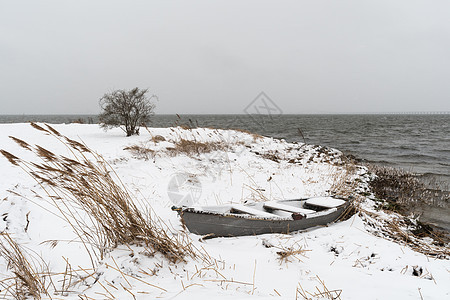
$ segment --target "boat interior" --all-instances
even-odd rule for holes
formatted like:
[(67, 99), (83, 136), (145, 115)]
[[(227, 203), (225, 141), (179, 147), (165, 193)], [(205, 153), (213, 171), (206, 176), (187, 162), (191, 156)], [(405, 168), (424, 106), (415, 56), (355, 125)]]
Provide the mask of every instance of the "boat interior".
[(315, 198), (276, 201), (254, 202), (242, 204), (232, 204), (216, 206), (191, 207), (192, 211), (228, 215), (233, 215), (245, 217), (251, 217), (269, 219), (293, 219), (295, 220), (305, 218), (313, 217), (332, 212), (342, 205), (347, 201), (331, 197), (313, 197)]

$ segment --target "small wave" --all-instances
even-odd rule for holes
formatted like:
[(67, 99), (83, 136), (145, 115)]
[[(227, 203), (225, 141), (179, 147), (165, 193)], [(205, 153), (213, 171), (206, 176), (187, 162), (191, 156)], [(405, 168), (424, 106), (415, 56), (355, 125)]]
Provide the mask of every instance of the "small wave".
[(417, 150), (417, 147), (411, 146), (402, 145), (398, 147), (398, 149), (405, 150)]
[(446, 153), (444, 154), (450, 153), (450, 149), (434, 149), (435, 152), (442, 153)]
[(419, 174), (419, 176), (424, 177), (446, 177), (450, 178), (450, 175), (446, 174), (430, 172), (427, 172)]
[(422, 154), (400, 154), (394, 156), (395, 158), (406, 159), (423, 160), (421, 161), (425, 162), (428, 160), (438, 160), (440, 159), (434, 156)]
[(361, 142), (359, 141), (349, 141), (346, 143), (351, 144), (361, 144)]
[(366, 160), (370, 163), (382, 165), (387, 165), (391, 166), (393, 165), (397, 165), (397, 163), (395, 162), (383, 160)]

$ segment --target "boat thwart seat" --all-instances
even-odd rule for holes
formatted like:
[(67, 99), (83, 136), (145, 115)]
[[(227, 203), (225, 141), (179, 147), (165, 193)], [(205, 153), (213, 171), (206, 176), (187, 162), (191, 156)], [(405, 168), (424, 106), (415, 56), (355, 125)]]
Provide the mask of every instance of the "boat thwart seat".
[(274, 201), (269, 201), (264, 203), (263, 207), (267, 209), (274, 210), (280, 210), (293, 213), (297, 213), (303, 215), (312, 214), (310, 213), (315, 213), (316, 211), (310, 209), (306, 209), (289, 205)]
[(231, 212), (235, 211), (236, 212), (247, 214), (254, 216), (266, 218), (279, 218), (277, 215), (266, 212), (256, 209), (240, 204), (233, 204), (231, 207)]
[(307, 206), (320, 208), (327, 209), (335, 208), (347, 202), (343, 200), (330, 197), (314, 197), (316, 198), (311, 198), (306, 200), (305, 203)]

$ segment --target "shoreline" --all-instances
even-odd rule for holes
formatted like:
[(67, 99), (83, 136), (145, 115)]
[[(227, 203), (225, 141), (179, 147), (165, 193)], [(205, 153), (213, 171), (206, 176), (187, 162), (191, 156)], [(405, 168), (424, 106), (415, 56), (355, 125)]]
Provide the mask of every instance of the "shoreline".
[[(448, 202), (448, 201), (430, 205), (428, 211), (423, 211), (424, 218), (423, 220), (433, 223), (433, 225), (444, 228), (448, 232), (450, 232), (450, 220), (445, 220), (446, 216), (450, 214), (450, 208)], [(433, 173), (432, 170), (424, 173), (413, 172), (419, 179), (429, 187), (431, 192), (435, 189), (439, 190), (439, 193), (445, 193), (449, 191), (450, 181), (450, 175), (447, 175), (439, 173)], [(345, 153), (359, 162), (364, 164), (368, 163), (377, 165), (390, 167), (403, 170), (407, 172), (410, 168), (401, 165), (401, 161), (397, 162), (393, 161), (386, 161), (385, 159), (380, 161), (373, 160), (362, 157), (363, 153), (352, 154), (354, 151), (342, 151)], [(94, 115), (84, 115), (84, 120), (82, 115), (50, 115), (52, 117), (58, 117), (67, 121), (75, 122), (77, 118), (81, 119), (74, 123), (85, 123), (89, 121), (89, 118), (97, 117)], [(179, 122), (193, 125), (193, 122), (189, 118), (191, 115), (182, 116), (182, 119), (177, 119), (175, 116), (167, 115), (162, 116), (167, 116), (175, 123)], [(48, 117), (48, 115), (38, 116), (40, 115), (35, 115), (36, 119), (44, 118), (44, 119)], [(444, 207), (444, 211), (437, 209), (439, 207)], [(443, 221), (437, 224), (436, 225), (436, 220), (440, 220), (439, 219)], [(233, 115), (220, 115), (222, 116), (233, 117)], [(243, 123), (240, 125), (250, 125), (247, 123)], [(244, 117), (247, 115), (240, 115), (240, 117)], [(213, 115), (204, 115), (207, 116), (215, 116)], [(226, 125), (223, 129), (227, 129)], [(271, 136), (276, 136), (276, 133)], [(70, 116), (69, 120), (66, 119)], [(287, 140), (293, 140), (291, 138)], [(337, 149), (341, 150), (343, 149), (337, 148)], [(440, 181), (442, 183), (436, 183)], [(161, 115), (154, 115), (157, 116), (161, 116)]]

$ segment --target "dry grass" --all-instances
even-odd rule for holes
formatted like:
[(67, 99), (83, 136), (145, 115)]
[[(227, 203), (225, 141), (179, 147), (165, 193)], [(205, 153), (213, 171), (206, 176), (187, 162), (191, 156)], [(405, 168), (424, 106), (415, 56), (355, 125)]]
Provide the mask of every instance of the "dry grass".
[(354, 179), (356, 173), (357, 167), (352, 163), (346, 163), (342, 168), (331, 173), (332, 184), (330, 188), (330, 193), (346, 197), (355, 195), (355, 191), (359, 183)]
[(130, 146), (123, 149), (129, 151), (132, 153), (132, 154), (139, 158), (147, 160), (155, 158), (156, 153), (155, 152), (155, 151), (143, 145), (132, 145), (134, 146)]
[(0, 256), (6, 260), (8, 267), (14, 275), (14, 277), (7, 278), (0, 281), (1, 291), (4, 295), (5, 299), (8, 295), (15, 299), (28, 299), (31, 297), (35, 299), (41, 299), (42, 294), (46, 295), (51, 298), (47, 290), (45, 282), (45, 276), (43, 276), (38, 272), (36, 267), (26, 256), (22, 247), (13, 240), (9, 234), (5, 233), (0, 233)]
[(252, 136), (253, 140), (253, 142), (255, 142), (260, 139), (263, 139), (264, 137), (262, 135), (252, 132), (248, 130), (237, 128), (231, 128), (228, 130), (233, 130), (239, 132), (247, 134)]
[[(186, 155), (190, 157), (197, 155), (208, 153), (218, 150), (225, 150), (228, 148), (226, 144), (222, 142), (201, 142), (193, 140), (189, 140), (181, 138), (179, 141), (175, 142), (174, 147), (170, 147), (166, 148), (166, 152), (171, 156), (174, 156), (182, 154)], [(124, 148), (124, 150), (127, 150), (133, 153), (136, 157), (147, 160), (155, 158), (157, 153), (149, 147), (142, 145), (134, 145), (129, 147)], [(154, 139), (152, 137), (152, 142)]]
[(399, 214), (392, 212), (390, 214), (390, 219), (382, 218), (376, 213), (368, 211), (360, 207), (359, 210), (359, 215), (367, 226), (368, 231), (377, 236), (388, 239), (407, 246), (417, 252), (430, 256), (443, 259), (448, 259), (450, 256), (450, 251), (446, 243), (448, 243), (448, 239), (435, 233), (428, 235), (434, 239), (434, 243), (432, 244), (424, 241), (412, 233), (410, 229), (412, 224), (409, 219)]
[(304, 246), (300, 245), (298, 240), (292, 245), (288, 245), (289, 241), (285, 240), (281, 241), (278, 245), (274, 245), (266, 240), (263, 239), (262, 243), (264, 247), (269, 248), (274, 248), (278, 250), (276, 253), (281, 264), (282, 262), (286, 263), (291, 262), (291, 259), (294, 259), (300, 262), (303, 260), (299, 256), (306, 258), (306, 253), (312, 250), (304, 249)]
[(301, 285), (299, 283), (299, 285), (296, 290), (296, 299), (300, 299), (298, 297), (302, 297), (301, 299), (307, 300), (320, 299), (325, 299), (336, 300), (341, 299), (342, 290), (331, 290), (327, 288), (324, 281), (319, 278), (319, 276), (316, 276), (317, 280), (319, 281), (320, 285), (319, 287), (315, 287), (315, 291), (308, 292), (310, 291), (305, 291)]
[(411, 174), (400, 169), (396, 169), (388, 167), (383, 167), (374, 165), (370, 165), (370, 170), (377, 176), (370, 184), (372, 190), (377, 198), (385, 200), (387, 204), (382, 208), (396, 212), (406, 212), (407, 208), (407, 204), (414, 206), (416, 205), (418, 200), (415, 196), (418, 190), (424, 189), (423, 185)]
[(181, 138), (175, 143), (175, 147), (168, 149), (171, 154), (174, 155), (184, 154), (188, 156), (197, 155), (219, 150), (225, 150), (228, 148), (226, 144), (222, 142), (201, 142), (194, 140), (189, 140)]
[(415, 175), (409, 172), (396, 168), (372, 165), (368, 165), (369, 170), (377, 176), (377, 177), (369, 183), (372, 190), (377, 198), (386, 201), (383, 205), (383, 209), (389, 210), (401, 213), (408, 213), (413, 212), (419, 206), (423, 204), (428, 205), (432, 205), (436, 203), (443, 202), (448, 198), (449, 194), (444, 192), (438, 193), (433, 190), (429, 190)]
[[(351, 159), (344, 159), (345, 163), (341, 170), (331, 174), (332, 185), (330, 190), (332, 194), (353, 198), (352, 203), (340, 218), (341, 221), (347, 219), (356, 213), (360, 215), (372, 233), (408, 246), (415, 251), (439, 258), (447, 258), (450, 254), (446, 245), (449, 241), (447, 236), (431, 226), (411, 219), (409, 215), (415, 211), (416, 205), (421, 204), (432, 203), (433, 196), (417, 178), (412, 174), (399, 169), (369, 165), (368, 168), (369, 172), (377, 176), (374, 180), (370, 181), (368, 189), (361, 190), (359, 185), (360, 181), (356, 176), (357, 164)], [(379, 200), (379, 207), (391, 215), (389, 220), (375, 212), (371, 212), (365, 209), (360, 205), (365, 198), (373, 193)], [(434, 241), (432, 246), (419, 238), (431, 237)]]
[[(91, 256), (91, 249), (97, 250), (93, 254), (102, 260), (108, 250), (120, 244), (141, 243), (162, 254), (172, 262), (183, 261), (186, 255), (194, 257), (199, 253), (193, 247), (189, 240), (183, 237), (176, 237), (162, 221), (149, 208), (143, 213), (137, 206), (138, 201), (131, 196), (117, 175), (100, 154), (96, 153), (85, 145), (62, 135), (49, 125), (41, 126), (34, 123), (30, 123), (34, 128), (55, 138), (65, 146), (71, 154), (71, 158), (55, 154), (48, 150), (37, 145), (32, 145), (14, 137), (10, 137), (23, 148), (34, 153), (42, 161), (38, 163), (23, 160), (4, 150), (0, 152), (14, 165), (19, 166), (39, 183), (47, 195), (46, 199), (56, 207), (60, 214), (70, 225), (75, 233), (83, 243), (87, 251)], [(90, 261), (95, 265), (92, 255)]]
[(166, 141), (166, 140), (163, 136), (159, 135), (155, 135), (157, 136), (152, 136), (152, 142), (156, 143), (164, 141)]
[(360, 202), (363, 201), (364, 197), (362, 197), (359, 187), (360, 181), (355, 179), (357, 167), (353, 162), (347, 161), (344, 165), (337, 170), (331, 173), (331, 181), (332, 183), (329, 191), (331, 195), (336, 195), (347, 199), (352, 202), (350, 204), (339, 218), (340, 221), (346, 220), (358, 212)]
[[(170, 156), (174, 156), (182, 154), (186, 155), (190, 157), (197, 155), (208, 153), (220, 150), (227, 151), (229, 148), (227, 141), (223, 140), (218, 141), (204, 142), (197, 141), (194, 136), (190, 139), (183, 138), (179, 134), (173, 143), (175, 145), (172, 147), (167, 147), (165, 152)], [(157, 152), (146, 145), (143, 144), (139, 145), (135, 145), (128, 147), (124, 149), (132, 152), (136, 156), (147, 160), (156, 156)], [(145, 127), (147, 131), (151, 137), (150, 141), (155, 145), (160, 142), (167, 141), (163, 136), (159, 135), (154, 135), (149, 128)], [(182, 130), (191, 130), (191, 128), (186, 128), (179, 126)]]
[(299, 256), (306, 257), (305, 253), (309, 251), (311, 250), (309, 250), (303, 249), (300, 245), (298, 249), (296, 249), (293, 247), (279, 247), (280, 249), (281, 250), (276, 252), (279, 257), (277, 258), (282, 262), (286, 262), (284, 263), (290, 262), (290, 258), (294, 258), (299, 261), (302, 261)]
[(447, 202), (449, 196), (448, 192), (442, 191), (438, 192), (427, 188), (414, 174), (401, 169), (372, 165), (368, 165), (369, 170), (375, 174), (376, 178), (370, 182), (370, 187), (378, 201), (377, 209), (381, 209), (388, 212), (396, 213), (402, 215), (396, 217), (397, 221), (386, 224), (387, 234), (391, 238), (405, 242), (410, 245), (413, 249), (426, 254), (436, 256), (448, 256), (450, 252), (437, 248), (431, 248), (416, 238), (428, 237), (433, 238), (435, 246), (443, 246), (450, 241), (447, 234), (435, 227), (421, 222), (410, 219), (409, 215), (419, 215), (421, 207), (429, 205), (436, 205)]

